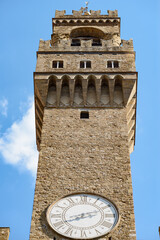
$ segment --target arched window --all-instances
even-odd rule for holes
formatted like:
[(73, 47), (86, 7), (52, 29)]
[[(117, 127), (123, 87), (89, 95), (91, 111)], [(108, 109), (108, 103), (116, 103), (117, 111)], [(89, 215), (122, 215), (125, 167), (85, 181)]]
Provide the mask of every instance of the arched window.
[(49, 105), (53, 105), (56, 104), (56, 101), (57, 96), (56, 92), (57, 94), (56, 87), (56, 80), (53, 78), (50, 79), (48, 90), (47, 101), (48, 106)]
[(102, 105), (106, 105), (109, 104), (110, 99), (109, 94), (109, 88), (107, 79), (103, 79), (101, 85), (101, 96), (100, 100)]
[(70, 97), (69, 86), (69, 82), (67, 78), (65, 78), (61, 81), (64, 81), (62, 83), (61, 92), (60, 103), (61, 105), (65, 105), (65, 106), (69, 105), (70, 101)]
[(95, 83), (94, 79), (90, 78), (92, 79), (89, 79), (87, 93), (87, 104), (92, 105), (94, 105), (96, 102), (96, 92)]

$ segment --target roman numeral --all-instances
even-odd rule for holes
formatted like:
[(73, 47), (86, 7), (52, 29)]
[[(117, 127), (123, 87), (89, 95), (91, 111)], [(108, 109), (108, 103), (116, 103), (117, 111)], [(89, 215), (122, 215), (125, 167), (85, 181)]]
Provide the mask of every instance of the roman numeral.
[(66, 208), (58, 205), (55, 207), (58, 207), (62, 209), (62, 210)]
[(110, 228), (112, 225), (112, 223), (105, 221), (100, 225), (108, 228)]
[(98, 197), (95, 202), (92, 204), (96, 204), (96, 203), (99, 199)]
[(110, 205), (106, 205), (106, 206), (100, 208), (104, 210), (105, 209), (110, 207)]
[(51, 218), (61, 218), (61, 214), (53, 214), (52, 213)]
[(115, 218), (115, 214), (111, 214), (105, 213), (105, 218), (107, 218), (111, 217)]
[(65, 233), (66, 234), (71, 236), (73, 232), (73, 228), (71, 226), (70, 229), (69, 227)]
[(81, 195), (81, 200), (80, 201), (84, 203), (87, 202), (87, 196), (83, 195), (82, 197)]
[(81, 230), (81, 238), (87, 237), (85, 230)]
[(57, 229), (61, 228), (64, 224), (61, 220), (60, 222), (53, 223), (53, 224)]
[(67, 199), (70, 204), (75, 203), (72, 198), (67, 198)]
[(101, 234), (101, 232), (99, 232), (96, 228), (95, 230), (97, 235)]

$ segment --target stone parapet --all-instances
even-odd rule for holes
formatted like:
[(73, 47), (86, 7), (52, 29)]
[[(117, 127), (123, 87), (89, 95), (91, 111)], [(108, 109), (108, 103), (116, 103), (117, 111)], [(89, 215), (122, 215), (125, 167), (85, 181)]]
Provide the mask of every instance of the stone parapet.
[(101, 15), (101, 10), (96, 11), (92, 10), (88, 11), (90, 12), (85, 12), (84, 13), (83, 8), (78, 11), (74, 10), (72, 10), (73, 15), (66, 15), (66, 10), (61, 10), (63, 11), (56, 10), (55, 14), (55, 18), (77, 18), (81, 17), (85, 18), (102, 17), (108, 18), (110, 17), (115, 18), (113, 17), (118, 17), (118, 12), (117, 10), (111, 11), (112, 10), (107, 10), (107, 13), (109, 14)]
[(133, 45), (133, 41), (132, 39), (128, 40), (121, 40), (119, 36), (117, 35), (115, 35), (111, 38), (113, 39), (103, 40), (102, 38), (101, 43), (101, 45), (97, 46), (92, 46), (93, 42), (93, 40), (83, 41), (85, 40), (80, 40), (80, 46), (71, 46), (71, 39), (66, 35), (58, 35), (54, 34), (52, 39), (51, 41), (49, 40), (45, 41), (41, 39), (39, 44), (39, 48), (38, 51), (49, 51), (51, 52), (58, 51), (60, 52), (65, 51), (69, 52), (68, 51), (72, 52), (79, 51), (87, 51), (91, 52), (95, 51), (99, 52), (110, 51), (115, 51), (119, 52), (124, 51), (124, 52), (129, 51), (133, 52), (134, 50)]

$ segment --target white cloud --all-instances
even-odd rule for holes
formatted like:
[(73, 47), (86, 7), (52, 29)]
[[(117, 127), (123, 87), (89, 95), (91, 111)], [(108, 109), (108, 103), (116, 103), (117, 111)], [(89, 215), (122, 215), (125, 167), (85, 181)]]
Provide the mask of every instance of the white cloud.
[(2, 98), (4, 99), (0, 100), (0, 112), (3, 116), (7, 117), (8, 104), (8, 100), (6, 98)]
[(20, 169), (26, 169), (28, 170), (35, 176), (37, 168), (38, 157), (38, 153), (36, 149), (35, 139), (34, 110), (34, 105), (33, 100), (29, 102), (29, 107), (27, 111), (23, 116), (21, 120), (19, 121), (14, 122), (11, 127), (7, 129), (7, 130), (0, 139), (0, 152), (4, 158), (5, 162), (20, 167)]

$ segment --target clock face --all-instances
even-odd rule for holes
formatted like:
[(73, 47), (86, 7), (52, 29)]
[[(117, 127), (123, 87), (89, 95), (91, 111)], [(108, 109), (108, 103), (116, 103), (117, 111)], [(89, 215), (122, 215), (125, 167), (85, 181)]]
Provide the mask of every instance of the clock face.
[(47, 219), (49, 224), (53, 230), (62, 235), (69, 238), (78, 239), (87, 239), (96, 238), (106, 234), (114, 228), (118, 221), (118, 212), (115, 206), (108, 200), (100, 196), (91, 194), (74, 194), (63, 198), (55, 203), (51, 204), (52, 205), (48, 208), (47, 215)]

